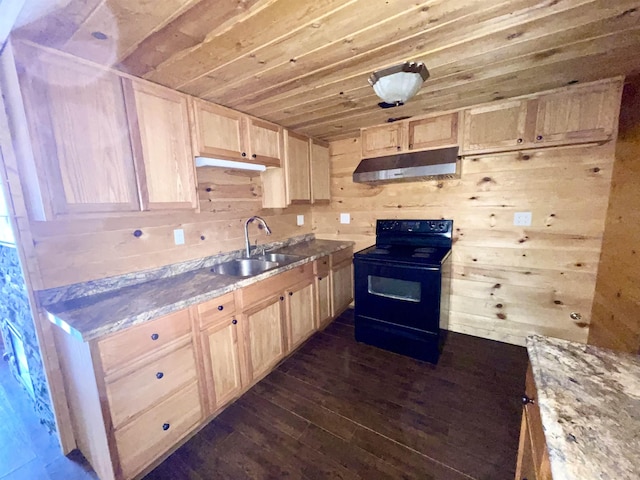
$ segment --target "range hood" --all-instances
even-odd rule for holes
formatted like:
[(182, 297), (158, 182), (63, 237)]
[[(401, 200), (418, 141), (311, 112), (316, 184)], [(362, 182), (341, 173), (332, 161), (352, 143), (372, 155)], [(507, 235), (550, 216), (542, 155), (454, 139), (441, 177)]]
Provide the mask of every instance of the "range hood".
[(458, 147), (453, 147), (424, 151), (388, 156), (362, 159), (353, 174), (353, 181), (357, 183), (378, 183), (412, 181), (448, 178), (455, 178), (458, 168)]

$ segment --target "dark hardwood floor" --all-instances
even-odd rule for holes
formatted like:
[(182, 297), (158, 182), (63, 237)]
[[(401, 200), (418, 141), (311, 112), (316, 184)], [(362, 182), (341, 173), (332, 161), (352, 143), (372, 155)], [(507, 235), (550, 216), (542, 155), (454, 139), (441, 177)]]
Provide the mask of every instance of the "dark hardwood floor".
[(98, 479), (90, 466), (78, 451), (67, 457), (62, 455), (58, 443), (57, 436), (48, 432), (47, 428), (40, 423), (31, 400), (25, 390), (13, 377), (6, 362), (0, 360), (0, 480), (79, 480)]
[(238, 400), (148, 475), (145, 479), (325, 479), (513, 480), (521, 414), (520, 396), (523, 392), (527, 357), (523, 348), (450, 332), (439, 364), (435, 366), (357, 343), (353, 337), (353, 312), (349, 310), (323, 331), (315, 335), (290, 358)]
[[(440, 362), (436, 366), (356, 343), (353, 337), (353, 312), (349, 310), (323, 331), (316, 334), (290, 358), (233, 404), (149, 474), (145, 480), (278, 479), (329, 479), (512, 480), (514, 476), (521, 410), (519, 398), (523, 391), (527, 358), (524, 348), (453, 333), (449, 334)], [(81, 454), (66, 458), (59, 453), (57, 442), (37, 420), (26, 394), (11, 376), (3, 361), (0, 370), (0, 480), (96, 479)]]

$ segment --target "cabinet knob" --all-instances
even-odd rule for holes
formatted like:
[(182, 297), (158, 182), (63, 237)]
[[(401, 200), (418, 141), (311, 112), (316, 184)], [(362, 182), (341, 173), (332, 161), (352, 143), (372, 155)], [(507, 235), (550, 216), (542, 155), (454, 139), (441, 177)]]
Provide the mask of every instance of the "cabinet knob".
[(401, 146), (397, 146), (397, 149), (398, 151), (401, 150)]
[(293, 292), (289, 292), (289, 294), (288, 292), (289, 296), (293, 296)]
[(518, 144), (520, 144), (524, 141), (523, 140), (522, 138), (518, 138), (517, 141)]
[(211, 192), (212, 190), (212, 188), (211, 187), (207, 187), (205, 190), (207, 191), (205, 192)]
[(133, 232), (134, 237), (138, 238), (142, 236), (143, 233), (142, 230), (141, 230), (138, 229)]
[(529, 397), (526, 394), (521, 397), (522, 404), (526, 406), (526, 405), (531, 404), (535, 404), (535, 400), (534, 399)]
[(162, 429), (165, 431), (166, 431), (170, 428), (170, 424), (169, 423), (165, 423), (162, 425)]
[(284, 296), (280, 296), (280, 301), (283, 301), (284, 300)]
[(536, 137), (536, 141), (537, 139), (538, 141), (543, 139), (543, 136), (539, 135), (537, 135)]
[(318, 280), (322, 280), (322, 276), (321, 278), (319, 275)]
[(156, 378), (158, 379), (162, 379), (164, 375), (163, 372), (157, 372), (156, 374)]
[(248, 155), (244, 152), (242, 152), (241, 155), (242, 157), (246, 157)]
[(252, 158), (255, 158), (253, 159), (257, 158), (257, 155), (256, 154), (252, 154)]
[(238, 323), (237, 319), (233, 319), (232, 321), (232, 325), (233, 323), (234, 325)]
[(412, 149), (413, 148), (413, 144), (409, 144), (409, 149)]
[(223, 305), (219, 305), (217, 308), (218, 311), (222, 311), (224, 309)]
[(155, 341), (159, 339), (159, 334), (155, 333), (154, 332), (151, 336), (151, 338), (154, 342)]

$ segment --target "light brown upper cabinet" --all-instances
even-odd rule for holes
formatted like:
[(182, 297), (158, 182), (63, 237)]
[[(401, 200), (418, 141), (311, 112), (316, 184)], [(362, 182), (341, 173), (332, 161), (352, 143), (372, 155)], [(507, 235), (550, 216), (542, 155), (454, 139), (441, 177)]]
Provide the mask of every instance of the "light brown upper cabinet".
[(311, 160), (310, 164), (311, 190), (311, 202), (314, 203), (330, 202), (330, 157), (328, 145), (321, 143), (311, 138), (310, 143), (310, 148)]
[(282, 128), (277, 125), (245, 115), (236, 111), (197, 99), (193, 99), (193, 142), (196, 156), (205, 156), (230, 160), (241, 161), (269, 166), (280, 166), (282, 155)]
[(577, 86), (571, 86), (544, 94), (467, 109), (464, 113), (463, 153), (481, 153), (519, 149), (606, 141), (614, 138), (621, 96), (622, 79), (614, 78)]
[(373, 157), (396, 154), (404, 149), (405, 139), (405, 124), (399, 122), (361, 129), (362, 157)]
[(621, 82), (574, 87), (569, 91), (540, 96), (537, 102), (537, 116), (534, 142), (539, 143), (567, 143), (579, 141), (605, 141), (612, 138), (617, 120), (621, 91)]
[(283, 147), (282, 127), (268, 122), (251, 117), (246, 117), (245, 120), (247, 128), (247, 140), (252, 161), (269, 166), (280, 166)]
[(433, 115), (417, 119), (406, 120), (363, 129), (361, 131), (362, 157), (366, 158), (404, 153), (414, 151), (426, 150), (456, 145), (458, 140), (458, 111), (445, 114)]
[(34, 156), (38, 184), (42, 205), (32, 206), (32, 216), (35, 210), (42, 211), (46, 220), (72, 214), (134, 211), (139, 210), (139, 205), (133, 154), (129, 136), (124, 98), (120, 78), (111, 72), (84, 65), (16, 41), (15, 50), (20, 83)]
[(458, 112), (454, 112), (448, 114), (429, 117), (417, 120), (411, 120), (407, 122), (408, 128), (408, 150), (422, 150), (457, 145), (458, 137)]
[(189, 125), (188, 97), (174, 90), (144, 82), (123, 79), (129, 124), (136, 162), (142, 210), (173, 209), (197, 209), (197, 195), (193, 155), (191, 148)]
[(309, 138), (305, 136), (286, 130), (285, 132), (286, 188), (287, 204), (302, 203), (309, 203), (311, 199), (310, 166), (310, 153)]
[(464, 112), (464, 129), (463, 148), (465, 152), (472, 151), (480, 151), (492, 149), (510, 150), (528, 142), (531, 134), (527, 131), (527, 124), (528, 100), (513, 100), (469, 109)]

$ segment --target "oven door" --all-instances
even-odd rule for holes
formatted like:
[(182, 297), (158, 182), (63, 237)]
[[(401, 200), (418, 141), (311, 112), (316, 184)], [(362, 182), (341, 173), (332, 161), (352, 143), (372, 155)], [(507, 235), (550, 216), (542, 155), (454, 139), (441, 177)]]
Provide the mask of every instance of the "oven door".
[(355, 257), (354, 262), (354, 295), (356, 316), (362, 316), (412, 328), (434, 332), (439, 330), (441, 276), (440, 268), (412, 265), (394, 264), (390, 261), (369, 260)]

